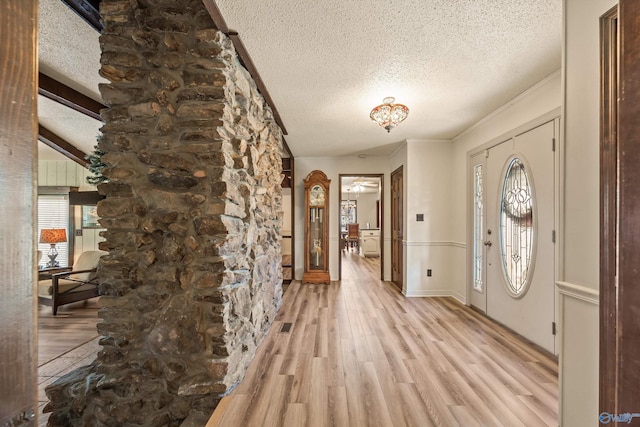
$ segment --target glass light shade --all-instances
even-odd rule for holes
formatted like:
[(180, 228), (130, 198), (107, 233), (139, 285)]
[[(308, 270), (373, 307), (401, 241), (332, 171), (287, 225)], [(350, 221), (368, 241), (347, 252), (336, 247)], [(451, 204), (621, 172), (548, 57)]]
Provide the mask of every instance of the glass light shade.
[(409, 110), (404, 104), (394, 104), (395, 98), (393, 97), (388, 97), (383, 99), (383, 104), (379, 105), (372, 109), (370, 116), (371, 120), (387, 130), (388, 132), (407, 118)]

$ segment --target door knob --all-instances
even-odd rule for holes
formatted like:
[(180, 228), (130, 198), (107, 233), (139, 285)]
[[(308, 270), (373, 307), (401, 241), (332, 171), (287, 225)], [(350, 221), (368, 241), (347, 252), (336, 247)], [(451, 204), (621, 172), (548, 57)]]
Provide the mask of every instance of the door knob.
[(490, 246), (488, 247), (492, 246), (492, 242), (488, 240), (483, 243), (486, 246)]

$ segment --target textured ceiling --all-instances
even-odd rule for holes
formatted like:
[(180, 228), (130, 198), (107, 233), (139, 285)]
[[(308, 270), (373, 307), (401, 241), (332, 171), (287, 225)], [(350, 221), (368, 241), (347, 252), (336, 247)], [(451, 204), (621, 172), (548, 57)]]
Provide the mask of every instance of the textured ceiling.
[(38, 52), (40, 71), (49, 76), (96, 100), (101, 102), (101, 96), (98, 89), (98, 83), (104, 83), (108, 81), (99, 77), (100, 59), (99, 34), (60, 0), (39, 0)]
[[(351, 155), (365, 153), (372, 155), (389, 154), (404, 139), (451, 139), (497, 108), (560, 68), (561, 52), (561, 0), (383, 0), (349, 1), (340, 0), (256, 2), (252, 0), (215, 0), (229, 28), (238, 32), (275, 103), (289, 134), (286, 138), (295, 156)], [(388, 95), (411, 108), (408, 119), (389, 134), (369, 121), (369, 111)]]
[[(256, 2), (252, 0), (215, 0), (230, 29), (238, 32), (274, 101), (289, 134), (286, 139), (295, 156), (389, 155), (404, 139), (451, 139), (502, 105), (560, 68), (561, 46), (561, 0), (345, 0)], [(39, 61), (40, 71), (99, 101), (98, 83), (106, 81), (98, 76), (100, 52), (97, 33), (59, 0), (39, 0)], [(40, 119), (51, 130), (63, 136), (83, 151), (91, 151), (100, 123), (89, 124), (65, 107), (40, 103)], [(388, 95), (411, 108), (408, 119), (389, 134), (369, 120), (369, 111)]]
[[(100, 60), (99, 34), (72, 11), (60, 0), (39, 0), (39, 41), (38, 45), (39, 67), (41, 72), (61, 82), (94, 100), (102, 101), (98, 89), (98, 83), (108, 82), (99, 76)], [(38, 96), (38, 117), (41, 124), (79, 149), (87, 153), (93, 150), (102, 123), (89, 117), (41, 96)], [(44, 143), (39, 143), (39, 159), (56, 160), (60, 157), (52, 154), (52, 150), (42, 149)]]

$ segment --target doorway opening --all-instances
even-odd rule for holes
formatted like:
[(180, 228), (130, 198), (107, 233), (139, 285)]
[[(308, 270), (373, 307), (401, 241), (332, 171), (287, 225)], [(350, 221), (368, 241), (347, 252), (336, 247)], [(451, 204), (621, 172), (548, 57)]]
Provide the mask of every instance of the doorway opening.
[(383, 190), (384, 174), (339, 174), (339, 181), (340, 194), (339, 199), (338, 227), (339, 279), (342, 280), (343, 262), (348, 262), (356, 257), (374, 260), (374, 264), (379, 271), (380, 280), (384, 280), (383, 264), (384, 254), (384, 219)]

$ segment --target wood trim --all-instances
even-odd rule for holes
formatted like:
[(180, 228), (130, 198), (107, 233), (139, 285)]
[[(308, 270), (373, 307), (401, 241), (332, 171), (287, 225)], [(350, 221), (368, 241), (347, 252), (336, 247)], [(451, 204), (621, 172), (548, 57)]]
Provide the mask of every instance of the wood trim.
[(385, 244), (384, 209), (384, 197), (385, 193), (384, 186), (384, 174), (380, 174), (380, 209), (379, 213), (380, 219), (381, 224), (379, 225), (380, 233), (379, 240), (380, 238), (380, 280), (384, 281), (384, 259), (385, 254), (384, 249)]
[(77, 191), (78, 187), (60, 186), (39, 186), (37, 189), (37, 196), (44, 195), (60, 195), (67, 194), (72, 191)]
[[(390, 228), (391, 240), (391, 281), (402, 293), (404, 286), (405, 263), (404, 256), (404, 247), (403, 243), (405, 230), (404, 193), (404, 167), (401, 165), (391, 173), (391, 224)], [(400, 179), (400, 189), (394, 188), (394, 180)], [(397, 224), (400, 229), (395, 229)]]
[(81, 93), (42, 73), (39, 73), (38, 90), (38, 94), (97, 120), (102, 121), (100, 114), (100, 110), (107, 107), (103, 104)]
[[(340, 225), (340, 211), (342, 199), (342, 179), (348, 177), (355, 177), (376, 178), (380, 179), (380, 220), (381, 224), (377, 227), (380, 229), (379, 241), (380, 247), (380, 280), (384, 281), (384, 213), (384, 173), (375, 174), (367, 173), (348, 173), (346, 174), (339, 174), (339, 180), (338, 195), (339, 193), (337, 216), (338, 235), (339, 237), (341, 232)], [(342, 256), (339, 254), (338, 259), (339, 275), (338, 280), (342, 280)], [(338, 242), (339, 248), (337, 253), (342, 255), (342, 249), (340, 239), (338, 237)]]
[[(638, 412), (638, 400), (640, 393), (640, 358), (637, 353), (640, 346), (640, 322), (638, 322), (638, 310), (640, 306), (640, 273), (638, 269), (640, 262), (640, 221), (640, 163), (640, 81), (637, 77), (640, 58), (640, 3), (636, 0), (620, 0), (619, 5), (619, 46), (618, 119), (618, 198), (618, 227), (617, 252), (618, 256), (617, 309), (616, 335), (617, 341), (616, 412)], [(603, 352), (612, 351), (604, 347)]]
[(281, 158), (282, 168), (282, 173), (284, 176), (281, 183), (281, 188), (292, 188), (293, 183), (291, 170), (292, 158), (287, 157), (285, 158)]
[(56, 134), (39, 124), (39, 132), (38, 139), (42, 142), (75, 162), (86, 168), (88, 163), (85, 158), (87, 154), (77, 148)]
[(600, 135), (600, 294), (600, 351), (599, 412), (612, 412), (616, 406), (616, 369), (617, 363), (616, 340), (616, 258), (617, 195), (618, 183), (617, 178), (618, 156), (617, 126), (618, 60), (618, 9), (616, 5), (600, 18), (600, 72), (601, 78)]
[(103, 26), (99, 10), (99, 5), (101, 0), (62, 0), (66, 5), (82, 18), (93, 28), (98, 32), (102, 32)]
[(291, 248), (292, 280), (296, 280), (295, 274), (296, 272), (296, 242), (295, 235), (296, 237), (295, 226), (296, 200), (295, 195), (296, 191), (295, 190), (296, 185), (295, 174), (295, 160), (292, 156), (290, 165), (291, 169), (291, 203), (290, 207), (291, 211)]
[(69, 202), (70, 206), (80, 205), (91, 206), (95, 206), (100, 201), (107, 197), (103, 195), (96, 191), (75, 191), (69, 193)]
[(209, 13), (217, 29), (227, 35), (229, 34), (229, 29), (218, 7), (214, 0), (203, 0), (203, 4)]
[[(76, 232), (75, 221), (75, 206), (71, 205), (70, 201), (71, 199), (71, 194), (78, 191), (78, 187), (70, 187), (68, 201), (69, 201), (68, 220), (68, 226), (69, 226), (67, 239), (68, 243), (67, 266), (73, 266), (75, 257), (75, 236)], [(55, 309), (54, 312), (55, 315)]]

